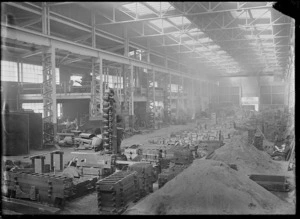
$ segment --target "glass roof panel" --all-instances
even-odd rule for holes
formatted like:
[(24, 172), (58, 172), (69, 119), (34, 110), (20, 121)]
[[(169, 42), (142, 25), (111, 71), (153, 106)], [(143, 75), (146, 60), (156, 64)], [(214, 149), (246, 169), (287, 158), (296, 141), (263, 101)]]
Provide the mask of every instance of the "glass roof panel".
[(196, 50), (201, 51), (208, 51), (209, 49), (205, 47), (197, 47)]
[(128, 4), (122, 5), (123, 9), (126, 9), (123, 11), (128, 11), (133, 13), (136, 14), (136, 11), (138, 15), (144, 15), (155, 14), (152, 10), (140, 3), (136, 2), (132, 3), (130, 3)]
[(243, 10), (242, 12), (235, 11), (231, 11), (231, 13), (234, 18), (245, 19), (247, 18), (248, 20), (250, 17), (248, 11)]
[(255, 24), (257, 25), (254, 25), (256, 29), (260, 31), (265, 30), (272, 30), (272, 25), (259, 24)]
[(271, 13), (269, 9), (252, 9), (250, 10), (252, 15), (254, 19), (259, 18), (271, 18)]
[(168, 20), (169, 20), (178, 26), (192, 23), (185, 17), (181, 16), (180, 17), (176, 17), (168, 18)]
[(175, 31), (177, 32), (173, 32), (169, 34), (172, 35), (174, 37), (178, 37), (182, 35), (183, 34), (179, 31)]
[(222, 50), (216, 51), (218, 54), (226, 54), (226, 52)]
[(270, 46), (275, 45), (271, 42), (263, 42), (261, 43), (265, 46)]
[(153, 8), (158, 12), (161, 10), (163, 12), (174, 10), (176, 9), (168, 2), (145, 2)]
[(195, 41), (193, 40), (188, 40), (183, 42), (186, 44), (191, 45), (195, 43)]
[(254, 35), (244, 35), (246, 39), (255, 39), (257, 37)]
[(204, 38), (199, 38), (198, 41), (202, 43), (205, 43), (212, 42), (212, 40), (210, 38), (206, 37)]
[(208, 48), (213, 50), (218, 49), (220, 49), (220, 46), (216, 45), (208, 45)]
[(173, 25), (167, 21), (162, 19), (159, 19), (155, 20), (150, 20), (149, 23), (150, 23), (157, 27), (161, 29), (164, 27), (165, 28), (172, 27)]
[(260, 38), (265, 39), (269, 39), (273, 38), (273, 35), (259, 35)]
[(187, 33), (192, 36), (195, 36), (205, 34), (197, 28), (193, 28), (191, 29), (187, 32)]

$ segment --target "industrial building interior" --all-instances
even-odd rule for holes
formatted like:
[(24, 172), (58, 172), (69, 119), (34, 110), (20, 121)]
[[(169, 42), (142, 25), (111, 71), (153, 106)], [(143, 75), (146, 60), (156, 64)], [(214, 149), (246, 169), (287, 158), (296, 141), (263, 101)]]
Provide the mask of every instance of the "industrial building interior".
[(295, 69), (294, 65), (295, 19), (274, 8), (275, 2), (181, 2), (1, 2), (1, 80), (2, 166), (1, 182), (3, 215), (52, 214), (174, 215), (179, 214), (296, 214), (295, 153)]

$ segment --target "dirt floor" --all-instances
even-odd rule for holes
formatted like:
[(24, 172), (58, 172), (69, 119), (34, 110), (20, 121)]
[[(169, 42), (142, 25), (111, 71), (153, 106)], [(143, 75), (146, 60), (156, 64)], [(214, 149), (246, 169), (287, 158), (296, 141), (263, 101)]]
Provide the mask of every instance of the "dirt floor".
[(186, 214), (294, 214), (295, 210), (292, 205), (280, 199), (251, 180), (244, 174), (232, 169), (223, 162), (211, 160), (195, 160), (192, 165), (174, 178), (157, 191), (151, 194), (134, 206), (126, 211), (125, 214), (130, 215), (140, 214), (145, 215)]
[[(142, 148), (147, 147), (152, 147), (152, 145), (147, 141), (151, 140), (156, 139), (163, 137), (169, 137), (170, 133), (188, 129), (196, 125), (192, 123), (185, 125), (175, 125), (157, 130), (155, 130), (151, 133), (135, 135), (123, 140), (121, 146), (121, 148), (135, 144), (141, 144)], [(67, 203), (65, 207), (59, 214), (98, 214), (98, 208), (97, 203), (96, 192), (83, 197), (79, 198)], [(2, 159), (7, 160), (8, 159), (14, 161), (19, 160), (30, 163), (29, 156), (37, 154), (41, 154), (50, 152), (58, 148), (52, 147), (54, 148), (49, 148), (42, 150), (30, 150), (30, 155), (19, 156), (3, 156)], [(61, 147), (61, 150), (64, 151), (63, 161), (64, 165), (74, 157), (71, 153), (75, 150), (71, 147)], [(58, 155), (54, 155), (54, 161), (55, 167), (58, 171), (60, 163)], [(41, 164), (40, 160), (36, 160), (36, 171), (40, 171)], [(50, 154), (44, 156), (46, 156), (45, 164), (50, 163)]]
[[(252, 173), (251, 168), (257, 173), (262, 173), (266, 166), (269, 166), (269, 174), (276, 173), (289, 176), (292, 185), (295, 187), (295, 179), (293, 171), (287, 173), (287, 162), (274, 161), (270, 161), (268, 155), (261, 155), (261, 152), (257, 152), (257, 148), (246, 148), (240, 147), (246, 139), (245, 134), (234, 140), (237, 144), (232, 144), (232, 139), (225, 140), (226, 145), (218, 149), (213, 155), (213, 159), (217, 161), (204, 161), (211, 164), (215, 162), (219, 164), (223, 162), (237, 163), (239, 170), (234, 172), (223, 166), (213, 167), (209, 168), (216, 168), (230, 178), (230, 181), (220, 182), (215, 182), (217, 178), (212, 178), (211, 181), (206, 181), (202, 182), (201, 179), (206, 179), (205, 173), (210, 174), (208, 170), (209, 164), (201, 171), (202, 165), (196, 167), (197, 171), (193, 172), (184, 171), (183, 177), (190, 182), (180, 182), (178, 178), (181, 174), (168, 183), (184, 186), (184, 190), (192, 192), (188, 198), (191, 200), (188, 202), (192, 207), (190, 212), (178, 211), (178, 209), (166, 205), (157, 211), (156, 207), (151, 206), (147, 207), (143, 204), (148, 198), (152, 200), (155, 197), (159, 200), (157, 203), (170, 203), (170, 198), (179, 195), (183, 188), (175, 187), (179, 190), (171, 192), (171, 187), (166, 190), (164, 185), (163, 188), (142, 200), (137, 204), (140, 206), (138, 211), (135, 210), (133, 214), (143, 212), (149, 214), (188, 213), (211, 214), (225, 214), (244, 213), (248, 214), (281, 213), (283, 212), (290, 213), (294, 211), (286, 206), (286, 202), (295, 205), (295, 194), (294, 190), (287, 194), (276, 194), (276, 196), (264, 189), (260, 190), (255, 187), (250, 183), (245, 181), (246, 174)], [(156, 146), (149, 143), (149, 140), (154, 140), (169, 137), (172, 132), (190, 129), (195, 127), (196, 123), (190, 123), (186, 125), (175, 125), (157, 130), (155, 130), (151, 133), (135, 135), (122, 141), (122, 148), (136, 144), (142, 145), (142, 148), (150, 148)], [(59, 214), (98, 214), (97, 196), (95, 192), (67, 203), (65, 208)], [(231, 187), (236, 186), (239, 190), (236, 196), (232, 195), (237, 188), (230, 188), (227, 195), (231, 196), (232, 202), (227, 202), (224, 195), (219, 196), (211, 191), (207, 196), (208, 202), (199, 201), (193, 198), (194, 193), (188, 187), (193, 188), (194, 182), (207, 183), (207, 187), (217, 188), (220, 194), (224, 193), (225, 185)], [(62, 147), (64, 154), (64, 159), (63, 163), (65, 164), (74, 156), (70, 153), (75, 150), (72, 148)], [(17, 156), (3, 157), (3, 159), (20, 160), (30, 162), (28, 155), (24, 156)], [(256, 165), (249, 165), (249, 157), (254, 156), (250, 153), (259, 154), (252, 158), (257, 161), (262, 160), (267, 163)], [(49, 148), (42, 151), (37, 151), (31, 150), (30, 155), (45, 153), (55, 150), (57, 148)], [(230, 185), (233, 179), (240, 180), (243, 186), (246, 183), (250, 187), (244, 188), (237, 184)], [(57, 170), (59, 167), (59, 156), (55, 154), (54, 161)], [(273, 206), (277, 206), (274, 202), (282, 203), (282, 206), (275, 211)], [(219, 209), (210, 206), (213, 202), (217, 202)], [(50, 155), (46, 155), (46, 163), (50, 163)], [(233, 201), (240, 197), (244, 197), (244, 201)], [(204, 187), (203, 192), (199, 191), (202, 195), (199, 200), (203, 199), (203, 195), (206, 187)], [(181, 202), (175, 201), (174, 207)], [(187, 179), (189, 174), (193, 174), (191, 178)], [(37, 168), (41, 165), (36, 161)], [(272, 200), (266, 200), (263, 196), (267, 197)], [(229, 149), (230, 153), (226, 152), (225, 148)], [(160, 194), (162, 196), (152, 196), (155, 194)], [(242, 176), (238, 175), (239, 172), (243, 172)], [(255, 200), (251, 200), (251, 197), (255, 197)], [(234, 150), (236, 154), (231, 154)], [(225, 158), (230, 160), (225, 162)], [(193, 201), (199, 204), (193, 204)], [(266, 195), (259, 195), (267, 193)]]

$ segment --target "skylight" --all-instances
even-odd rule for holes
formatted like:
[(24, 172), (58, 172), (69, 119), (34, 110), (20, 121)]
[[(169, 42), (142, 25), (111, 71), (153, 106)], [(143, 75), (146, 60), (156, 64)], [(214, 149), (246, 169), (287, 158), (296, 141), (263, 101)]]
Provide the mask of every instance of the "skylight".
[(245, 38), (250, 39), (255, 39), (257, 37), (254, 35), (245, 35), (244, 34)]
[(202, 43), (205, 43), (212, 42), (212, 40), (210, 38), (206, 37), (204, 38), (199, 38), (198, 41)]
[(208, 48), (213, 50), (218, 49), (220, 49), (220, 46), (216, 45), (209, 45)]
[(250, 17), (248, 13), (249, 12), (244, 10), (241, 12), (235, 11), (231, 11), (231, 13), (234, 18), (245, 19), (247, 18), (248, 20)]
[(146, 2), (146, 3), (157, 11), (159, 12), (161, 10), (163, 12), (174, 10), (176, 9), (168, 2)]
[(173, 37), (178, 37), (182, 35), (182, 32), (178, 31), (170, 33)]
[(265, 39), (272, 39), (273, 37), (273, 35), (259, 35), (260, 38)]
[(193, 40), (188, 40), (183, 42), (186, 44), (191, 45), (195, 43), (195, 41)]
[(273, 46), (274, 44), (270, 42), (263, 42), (261, 43), (265, 46)]
[(167, 21), (162, 19), (158, 19), (156, 20), (150, 20), (149, 23), (150, 23), (157, 27), (161, 29), (171, 27), (173, 27), (173, 25)]
[(251, 9), (251, 12), (252, 16), (254, 19), (259, 18), (271, 18), (271, 13), (269, 9)]
[(186, 17), (180, 16), (182, 17), (176, 17), (168, 18), (168, 20), (172, 22), (177, 26), (189, 24), (191, 23)]
[(197, 28), (193, 28), (191, 29), (187, 32), (187, 33), (192, 36), (203, 35), (204, 33)]
[(204, 47), (199, 47), (195, 49), (202, 52), (204, 51), (208, 51), (208, 48)]
[(222, 50), (216, 51), (218, 54), (226, 54), (226, 52)]
[(142, 4), (138, 2), (136, 2), (132, 3), (126, 4), (122, 6), (124, 10), (125, 11), (140, 15), (145, 15), (154, 14), (154, 12), (150, 9)]

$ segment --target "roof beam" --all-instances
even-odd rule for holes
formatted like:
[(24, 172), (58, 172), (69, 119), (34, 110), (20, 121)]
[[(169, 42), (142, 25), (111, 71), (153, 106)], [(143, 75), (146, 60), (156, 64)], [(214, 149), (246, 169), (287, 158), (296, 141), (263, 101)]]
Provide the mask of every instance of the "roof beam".
[(33, 56), (37, 55), (42, 53), (44, 51), (42, 49), (38, 49), (38, 50), (31, 52), (29, 52), (23, 55), (22, 56), (23, 59)]
[(63, 5), (77, 3), (75, 2), (57, 2), (55, 3), (49, 3), (48, 6), (59, 6)]
[(24, 22), (18, 25), (21, 27), (25, 27), (33, 25), (37, 23), (41, 22), (41, 17), (37, 18), (35, 18), (28, 21)]
[[(221, 27), (223, 28), (218, 28), (203, 30), (190, 31), (190, 29), (184, 31), (180, 31), (180, 33), (178, 30), (169, 32), (154, 34), (144, 35), (144, 34), (136, 36), (129, 37), (132, 39), (144, 38), (151, 37), (162, 36), (167, 35), (171, 35), (175, 33), (185, 34), (192, 33), (204, 33), (203, 31), (208, 32), (213, 31), (221, 31), (225, 30), (242, 29), (239, 27), (233, 27), (225, 28)], [(291, 23), (277, 23), (279, 24), (273, 23), (275, 24), (271, 24), (272, 26), (287, 25)], [(261, 24), (258, 26), (262, 27), (265, 27), (270, 26), (270, 22), (266, 24)], [(248, 26), (251, 27), (253, 26)], [(192, 29), (194, 29), (193, 27)]]
[[(77, 21), (73, 19), (54, 12), (50, 10), (50, 19), (73, 27), (87, 32), (90, 33), (92, 28), (90, 25)], [(11, 2), (4, 2), (4, 4), (7, 4), (35, 14), (40, 15), (41, 15), (41, 7), (38, 6), (28, 2), (25, 3), (29, 5), (30, 5), (36, 8), (37, 9), (33, 9), (17, 3)], [(125, 38), (124, 40), (122, 37), (117, 36), (96, 28), (96, 35), (120, 43), (124, 43)], [(146, 50), (147, 48), (137, 44), (131, 42), (129, 45), (130, 46), (137, 49), (141, 49)], [(163, 57), (166, 55), (162, 54), (150, 49), (151, 54), (157, 55)], [(170, 56), (168, 56), (169, 59), (175, 62), (177, 61)]]
[[(107, 25), (118, 24), (131, 23), (138, 22), (155, 20), (160, 19), (165, 19), (174, 17), (187, 16), (194, 16), (210, 14), (221, 13), (227, 12), (240, 10), (259, 9), (268, 8), (272, 8), (272, 6), (271, 6), (265, 5), (267, 6), (251, 7), (244, 8), (238, 9), (239, 8), (234, 9), (230, 9), (214, 10), (202, 12), (192, 13), (181, 13), (169, 15), (159, 16), (154, 17), (150, 18), (142, 18), (130, 20), (116, 21), (115, 22), (103, 23), (95, 24), (99, 26)], [(120, 8), (119, 11), (121, 11)]]
[(49, 47), (52, 46), (58, 49), (65, 50), (78, 55), (92, 57), (98, 57), (100, 56), (104, 59), (120, 63), (129, 65), (131, 64), (135, 66), (143, 68), (150, 69), (164, 73), (169, 73), (173, 75), (186, 77), (188, 78), (195, 79), (195, 77), (184, 73), (156, 65), (152, 63), (149, 63), (120, 55), (103, 50), (95, 48), (88, 46), (77, 44), (73, 42), (52, 36), (46, 35), (32, 31), (23, 28), (7, 25), (2, 25), (1, 31), (1, 35), (4, 40), (7, 38), (18, 41), (32, 44), (33, 43), (37, 45)]

